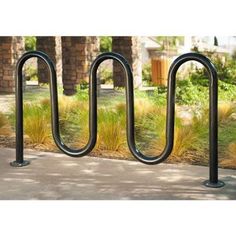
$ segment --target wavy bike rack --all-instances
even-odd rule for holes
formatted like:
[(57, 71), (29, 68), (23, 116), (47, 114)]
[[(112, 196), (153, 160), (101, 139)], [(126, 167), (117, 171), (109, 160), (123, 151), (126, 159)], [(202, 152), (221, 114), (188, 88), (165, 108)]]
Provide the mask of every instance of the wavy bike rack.
[(22, 70), (24, 65), (27, 60), (33, 57), (39, 58), (48, 66), (50, 74), (50, 91), (51, 113), (51, 121), (53, 138), (58, 148), (67, 155), (74, 157), (81, 157), (90, 153), (95, 146), (97, 138), (97, 71), (101, 63), (106, 60), (112, 59), (118, 62), (122, 67), (125, 73), (126, 107), (126, 130), (128, 147), (133, 156), (142, 163), (151, 165), (160, 163), (167, 159), (172, 152), (174, 140), (175, 101), (176, 79), (176, 74), (180, 66), (186, 62), (194, 60), (201, 63), (207, 70), (210, 76), (210, 85), (209, 92), (210, 96), (209, 103), (209, 179), (204, 182), (204, 186), (218, 188), (224, 186), (223, 182), (218, 180), (218, 110), (217, 106), (218, 102), (218, 82), (216, 69), (209, 59), (202, 55), (197, 53), (189, 53), (179, 56), (171, 65), (168, 76), (167, 100), (166, 121), (166, 144), (164, 149), (160, 155), (156, 156), (146, 156), (136, 148), (135, 139), (134, 93), (133, 76), (131, 69), (126, 59), (118, 53), (101, 53), (93, 62), (90, 69), (89, 84), (89, 139), (86, 145), (80, 149), (71, 149), (61, 140), (59, 126), (58, 98), (57, 85), (57, 78), (55, 68), (53, 63), (46, 53), (38, 51), (32, 51), (24, 54), (18, 61), (16, 71), (17, 72), (16, 79), (16, 160), (10, 163), (13, 167), (20, 167), (28, 165), (30, 161), (24, 160), (23, 121), (23, 75)]

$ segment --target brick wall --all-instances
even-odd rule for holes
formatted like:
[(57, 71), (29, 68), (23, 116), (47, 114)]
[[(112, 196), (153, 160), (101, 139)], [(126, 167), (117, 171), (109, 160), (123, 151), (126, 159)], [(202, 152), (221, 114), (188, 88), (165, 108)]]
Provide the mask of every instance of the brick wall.
[[(37, 37), (36, 49), (40, 51), (44, 52), (50, 57), (53, 62), (54, 63), (57, 74), (57, 78), (60, 83), (62, 79), (62, 68), (61, 49), (61, 37), (54, 37), (48, 36), (46, 37)], [(39, 58), (38, 60), (38, 73), (39, 83), (48, 83), (49, 81), (49, 72), (46, 65)]]
[(92, 62), (97, 55), (99, 50), (99, 42), (97, 37), (62, 37), (62, 65), (63, 69), (62, 71), (64, 94), (68, 95), (72, 95), (76, 93), (76, 85), (84, 81), (88, 82), (89, 78), (89, 69)]
[[(142, 84), (142, 75), (141, 62), (142, 64), (141, 55), (141, 47), (140, 38), (138, 37), (112, 37), (112, 51), (118, 53), (122, 55), (126, 58), (130, 65), (132, 69), (134, 78), (134, 83), (135, 87), (140, 87)], [(125, 75), (122, 67), (115, 60), (113, 63), (113, 72), (114, 86), (117, 87), (124, 87), (125, 85)]]
[(15, 69), (17, 61), (24, 51), (24, 44), (23, 37), (0, 37), (0, 92), (4, 92), (11, 93), (15, 91)]
[[(55, 64), (57, 72), (58, 80), (63, 82), (64, 94), (69, 95), (75, 94), (77, 85), (83, 81), (89, 81), (89, 69), (92, 62), (99, 53), (99, 38), (91, 36), (81, 37), (50, 37), (37, 37), (37, 49), (48, 54)], [(16, 63), (19, 57), (24, 52), (24, 44), (23, 37), (0, 37), (0, 92), (14, 92), (15, 83), (14, 80)], [(135, 88), (141, 86), (141, 50), (139, 37), (112, 37), (113, 42), (112, 45), (113, 51), (122, 54), (129, 62), (133, 71)], [(115, 87), (124, 87), (124, 73), (119, 63), (113, 62), (113, 69), (114, 83)], [(47, 69), (43, 63), (39, 60), (38, 65), (39, 82), (47, 83), (49, 78)]]

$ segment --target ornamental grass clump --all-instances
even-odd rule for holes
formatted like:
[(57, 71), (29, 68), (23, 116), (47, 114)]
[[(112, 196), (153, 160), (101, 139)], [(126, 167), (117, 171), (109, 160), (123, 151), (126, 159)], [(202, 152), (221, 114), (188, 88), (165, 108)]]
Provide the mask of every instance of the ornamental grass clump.
[(51, 133), (50, 110), (44, 108), (40, 105), (34, 105), (29, 103), (25, 103), (27, 104), (24, 104), (24, 129), (25, 135), (27, 135), (30, 143), (40, 145), (48, 145), (52, 143)]
[(12, 131), (11, 130), (10, 124), (5, 114), (1, 112), (0, 113), (0, 135), (10, 135)]
[(234, 104), (230, 102), (223, 102), (218, 105), (218, 114), (219, 122), (224, 122), (228, 120), (233, 113), (235, 113), (236, 109), (236, 108), (235, 104)]
[(121, 152), (127, 148), (125, 148), (126, 144), (126, 139), (125, 118), (125, 112), (120, 111), (115, 109), (113, 110), (102, 108), (104, 109), (99, 109), (98, 116), (98, 133), (97, 148), (100, 150), (116, 151)]

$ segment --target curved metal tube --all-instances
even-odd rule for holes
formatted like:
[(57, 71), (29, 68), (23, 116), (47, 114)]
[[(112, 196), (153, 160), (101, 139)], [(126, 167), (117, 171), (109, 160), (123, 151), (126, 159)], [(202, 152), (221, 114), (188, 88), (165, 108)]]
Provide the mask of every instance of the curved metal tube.
[(22, 70), (25, 63), (29, 58), (36, 57), (43, 60), (49, 68), (50, 74), (50, 89), (52, 133), (55, 142), (59, 149), (66, 154), (73, 157), (81, 157), (88, 154), (95, 147), (97, 136), (97, 71), (100, 64), (107, 59), (112, 59), (116, 61), (123, 67), (126, 77), (125, 83), (126, 85), (126, 127), (128, 147), (135, 158), (146, 164), (158, 164), (168, 158), (172, 151), (174, 140), (175, 101), (176, 78), (176, 74), (180, 66), (187, 61), (193, 60), (201, 63), (207, 70), (210, 76), (210, 87), (209, 92), (210, 96), (209, 103), (209, 126), (210, 130), (209, 137), (209, 146), (210, 180), (205, 182), (205, 185), (211, 187), (221, 187), (225, 184), (218, 180), (218, 112), (217, 108), (218, 98), (218, 86), (217, 73), (215, 68), (209, 59), (202, 55), (197, 53), (187, 53), (177, 58), (171, 65), (168, 76), (168, 82), (166, 120), (166, 144), (164, 150), (160, 155), (152, 157), (143, 155), (136, 147), (135, 141), (134, 108), (133, 81), (133, 75), (130, 67), (126, 59), (119, 54), (110, 52), (101, 54), (95, 59), (90, 68), (89, 87), (89, 139), (87, 144), (83, 148), (75, 150), (70, 148), (63, 143), (60, 136), (57, 88), (57, 78), (54, 66), (50, 58), (45, 53), (37, 51), (33, 51), (24, 54), (19, 60), (17, 64), (16, 91), (16, 160), (10, 164), (13, 166), (23, 166), (30, 163), (24, 160), (23, 155), (23, 91), (22, 87), (23, 81)]
[(93, 81), (93, 78), (91, 78), (90, 85), (89, 118), (89, 130), (90, 128), (89, 140), (86, 146), (80, 149), (76, 150), (71, 149), (64, 144), (61, 140), (60, 136), (59, 123), (58, 101), (57, 82), (57, 78), (55, 68), (53, 63), (46, 53), (38, 51), (32, 51), (24, 54), (18, 61), (16, 68), (17, 73), (16, 76), (16, 161), (11, 162), (11, 166), (23, 166), (29, 164), (29, 162), (24, 160), (23, 153), (24, 148), (23, 129), (23, 77), (22, 73), (23, 67), (26, 61), (31, 58), (35, 57), (40, 59), (48, 66), (50, 74), (50, 90), (51, 110), (51, 114), (52, 132), (54, 140), (59, 149), (68, 155), (76, 157), (80, 157), (86, 155), (92, 150), (96, 143), (97, 125), (97, 108), (96, 85), (96, 81)]
[[(165, 148), (161, 155), (156, 157), (148, 157), (144, 155), (136, 148), (135, 139), (135, 125), (134, 106), (133, 83), (133, 76), (132, 71), (128, 63), (124, 57), (119, 54), (115, 53), (103, 53), (96, 58), (91, 67), (91, 71), (90, 78), (96, 78), (92, 81), (97, 81), (97, 71), (99, 66), (103, 61), (108, 59), (112, 59), (118, 62), (123, 67), (125, 74), (126, 101), (126, 124), (127, 140), (128, 146), (131, 152), (135, 158), (142, 162), (146, 164), (157, 164), (168, 158), (172, 150), (173, 146), (174, 135), (174, 102), (171, 102), (172, 96), (168, 100), (169, 102), (167, 114), (167, 138), (166, 136), (167, 143)], [(172, 108), (170, 104), (173, 104)]]
[(167, 158), (170, 154), (172, 150), (173, 146), (173, 142), (174, 138), (173, 139), (174, 119), (174, 109), (170, 109), (171, 107), (169, 104), (168, 109), (167, 114), (168, 112), (167, 133), (167, 144), (163, 152), (160, 156), (154, 157), (148, 157), (144, 155), (136, 148), (135, 139), (135, 125), (134, 106), (133, 83), (133, 75), (130, 67), (128, 63), (124, 57), (119, 54), (115, 53), (103, 53), (96, 58), (91, 67), (91, 77), (96, 81), (97, 75), (97, 71), (99, 66), (103, 61), (108, 59), (112, 59), (120, 63), (124, 70), (125, 74), (126, 101), (126, 124), (127, 140), (128, 146), (131, 152), (135, 158), (142, 162), (146, 164), (157, 164), (161, 162)]
[(210, 171), (209, 172), (210, 177), (208, 182), (207, 180), (204, 185), (211, 187), (221, 187), (225, 184), (218, 180), (218, 83), (217, 74), (216, 70), (214, 66), (208, 58), (200, 54), (196, 53), (187, 53), (178, 57), (172, 64), (169, 70), (168, 79), (167, 103), (166, 120), (166, 144), (163, 152), (158, 156), (153, 157), (149, 157), (144, 155), (136, 148), (135, 143), (133, 136), (130, 137), (129, 144), (130, 150), (135, 157), (142, 162), (146, 164), (157, 164), (167, 159), (171, 152), (173, 148), (174, 138), (174, 131), (175, 109), (175, 101), (176, 79), (176, 74), (180, 66), (186, 62), (193, 60), (198, 62), (202, 64), (207, 70), (210, 76), (209, 101), (209, 162)]
[(180, 56), (173, 62), (169, 70), (168, 79), (167, 101), (166, 120), (166, 144), (164, 149), (162, 153), (158, 156), (150, 157), (143, 154), (137, 149), (135, 145), (135, 141), (133, 137), (129, 141), (130, 150), (135, 157), (139, 160), (146, 164), (157, 164), (162, 162), (168, 158), (171, 153), (173, 148), (174, 138), (174, 131), (175, 109), (175, 100), (176, 78), (176, 74), (180, 66), (187, 61), (194, 60), (199, 62), (205, 66), (210, 76), (210, 99), (209, 101), (210, 107), (210, 157), (211, 161), (215, 163), (217, 158), (217, 73), (215, 68), (209, 59), (202, 55), (197, 53), (188, 53)]
[(121, 55), (117, 53), (109, 52), (107, 53), (103, 53), (98, 56), (94, 61), (91, 66), (90, 73), (90, 80), (97, 81), (97, 71), (100, 64), (104, 61), (110, 59), (112, 59), (118, 62), (122, 67), (125, 73), (125, 78), (126, 98), (126, 126), (127, 140), (129, 148), (130, 150), (134, 145), (133, 140), (135, 140), (135, 135), (134, 114), (134, 97), (133, 92), (134, 88), (133, 83), (133, 76), (132, 71), (129, 64), (125, 58)]

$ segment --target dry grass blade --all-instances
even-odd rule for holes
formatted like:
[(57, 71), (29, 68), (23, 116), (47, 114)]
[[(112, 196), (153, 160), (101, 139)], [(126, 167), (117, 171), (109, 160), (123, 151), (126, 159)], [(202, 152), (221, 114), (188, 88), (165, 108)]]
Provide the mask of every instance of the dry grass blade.
[(227, 158), (224, 158), (224, 159), (220, 161), (220, 165), (223, 167), (232, 168), (236, 168), (236, 142), (231, 142), (228, 146), (227, 154)]
[(192, 144), (196, 141), (198, 135), (193, 130), (191, 125), (187, 125), (189, 126), (177, 126), (175, 130), (175, 137), (174, 142), (173, 155), (178, 156), (182, 156), (187, 150), (191, 148)]
[(218, 111), (219, 121), (222, 122), (226, 121), (236, 110), (236, 108), (234, 104), (229, 102), (228, 103), (224, 102), (226, 103), (220, 103), (218, 107)]
[(10, 135), (12, 133), (11, 128), (9, 122), (7, 118), (4, 114), (0, 112), (0, 135)]
[(97, 148), (101, 150), (117, 151), (121, 151), (126, 141), (125, 126), (124, 127), (125, 117), (123, 112), (122, 114), (122, 111), (117, 112), (116, 110), (100, 109), (99, 112), (98, 137)]
[(50, 123), (50, 110), (44, 109), (39, 105), (24, 104), (24, 130), (26, 135), (28, 136), (30, 143), (35, 144), (39, 144), (48, 145), (52, 143)]

